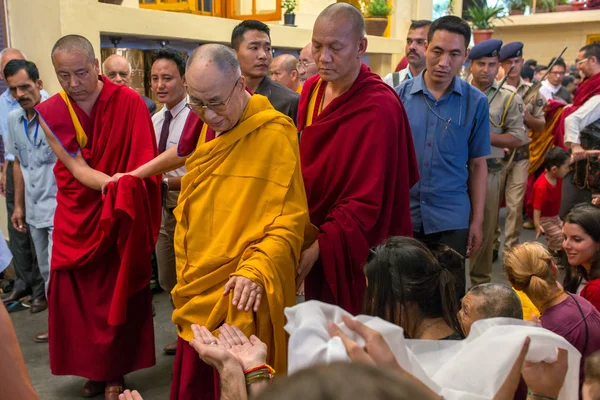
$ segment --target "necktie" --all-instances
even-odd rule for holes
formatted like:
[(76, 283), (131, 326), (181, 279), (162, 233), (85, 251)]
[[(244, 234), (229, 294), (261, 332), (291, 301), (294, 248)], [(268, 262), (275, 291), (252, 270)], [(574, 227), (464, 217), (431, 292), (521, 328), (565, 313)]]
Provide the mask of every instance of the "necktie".
[(167, 110), (164, 115), (164, 120), (161, 132), (158, 149), (160, 155), (162, 153), (166, 150), (167, 140), (168, 142), (169, 131), (170, 125), (173, 118), (172, 114)]

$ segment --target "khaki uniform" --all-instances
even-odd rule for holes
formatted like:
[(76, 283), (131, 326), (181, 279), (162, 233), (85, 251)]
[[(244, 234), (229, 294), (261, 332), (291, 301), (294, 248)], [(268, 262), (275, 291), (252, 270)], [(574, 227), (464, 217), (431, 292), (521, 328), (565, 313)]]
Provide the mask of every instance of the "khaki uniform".
[[(506, 251), (518, 243), (523, 222), (523, 204), (528, 180), (529, 158), (529, 139), (528, 143), (521, 147), (513, 150), (504, 160), (504, 167), (501, 177), (501, 183), (500, 200), (505, 200), (506, 208), (506, 213), (504, 251)], [(535, 118), (543, 118), (546, 101), (538, 92), (534, 98), (527, 106), (529, 113)], [(517, 89), (517, 94), (523, 97), (532, 84), (525, 82), (521, 77)], [(494, 245), (495, 249), (499, 250), (500, 244), (500, 227), (498, 223), (496, 231), (496, 236)], [(526, 134), (531, 129), (524, 125)]]
[[(498, 217), (500, 197), (501, 177), (504, 166), (503, 161), (505, 154), (503, 148), (492, 146), (490, 155), (487, 160), (488, 169), (487, 192), (485, 206), (483, 228), (483, 241), (481, 249), (469, 259), (471, 282), (472, 286), (484, 283), (490, 282), (491, 278), (494, 240)], [(495, 97), (490, 105), (490, 133), (495, 134), (509, 134), (525, 143), (527, 137), (525, 133), (523, 120), (524, 112), (523, 100), (511, 86), (499, 88), (499, 83), (495, 82), (486, 94), (490, 100), (498, 90), (500, 91)]]

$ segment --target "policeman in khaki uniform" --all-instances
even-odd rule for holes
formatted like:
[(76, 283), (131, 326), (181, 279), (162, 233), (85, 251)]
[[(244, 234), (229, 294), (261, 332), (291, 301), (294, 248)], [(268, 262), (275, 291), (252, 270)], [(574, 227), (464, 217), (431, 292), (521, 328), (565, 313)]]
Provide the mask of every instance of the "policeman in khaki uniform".
[[(529, 173), (529, 139), (525, 145), (513, 150), (507, 154), (504, 160), (504, 168), (502, 172), (501, 183), (500, 199), (505, 201), (507, 214), (505, 228), (504, 252), (518, 243), (522, 225), (523, 205)], [(514, 67), (504, 86), (515, 88), (518, 95), (523, 98), (532, 85), (521, 78), (521, 73), (523, 66), (523, 42), (512, 42), (503, 46), (499, 53), (499, 61), (506, 74), (514, 65)], [(544, 129), (545, 121), (544, 108), (546, 104), (544, 97), (537, 92), (535, 96), (529, 103), (525, 105), (524, 120), (525, 133), (534, 134)], [(499, 249), (500, 227), (499, 223), (496, 230), (495, 249)]]
[(494, 238), (498, 218), (501, 176), (504, 165), (505, 148), (514, 149), (523, 145), (526, 141), (523, 118), (524, 114), (524, 106), (522, 98), (517, 94), (514, 88), (508, 87), (500, 88), (499, 84), (495, 79), (500, 68), (499, 53), (503, 43), (499, 40), (492, 39), (480, 43), (473, 47), (470, 53), (471, 84), (487, 95), (490, 108), (491, 153), (487, 160), (488, 168), (488, 178), (483, 227), (483, 242), (481, 250), (469, 259), (471, 285), (475, 285), (490, 282), (491, 278)]

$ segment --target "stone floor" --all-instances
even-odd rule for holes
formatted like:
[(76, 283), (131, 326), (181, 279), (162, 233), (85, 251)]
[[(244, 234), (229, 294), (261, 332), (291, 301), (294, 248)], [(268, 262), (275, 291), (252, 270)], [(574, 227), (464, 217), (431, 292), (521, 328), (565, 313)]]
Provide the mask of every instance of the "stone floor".
[[(26, 311), (11, 314), (18, 335), (28, 369), (34, 386), (42, 400), (71, 400), (80, 399), (78, 392), (84, 382), (84, 378), (74, 377), (63, 377), (51, 375), (49, 368), (47, 345), (34, 343), (32, 339), (35, 334), (47, 328), (47, 312), (33, 315)], [(127, 378), (127, 385), (140, 391), (143, 395), (145, 400), (168, 400), (172, 369), (173, 357), (162, 354), (162, 347), (176, 338), (176, 331), (170, 320), (171, 312), (171, 305), (166, 294), (162, 293), (154, 296), (154, 303), (156, 310), (156, 316), (154, 322), (157, 364), (152, 368), (130, 374)], [(507, 283), (500, 259), (493, 265), (493, 281)], [(523, 230), (520, 241), (529, 241), (534, 239), (535, 232), (530, 230)], [(85, 332), (79, 332), (73, 334), (85, 334)], [(100, 395), (97, 399), (103, 399)]]

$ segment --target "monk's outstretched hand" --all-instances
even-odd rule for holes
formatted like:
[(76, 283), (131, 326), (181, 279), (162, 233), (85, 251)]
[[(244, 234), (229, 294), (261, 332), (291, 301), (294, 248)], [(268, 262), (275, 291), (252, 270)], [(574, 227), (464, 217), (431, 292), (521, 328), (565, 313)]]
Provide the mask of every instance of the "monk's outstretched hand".
[(219, 340), (224, 346), (240, 363), (245, 372), (251, 369), (265, 364), (267, 356), (267, 345), (261, 341), (254, 334), (248, 338), (239, 328), (224, 323), (219, 329), (220, 333)]
[(225, 286), (223, 295), (226, 296), (233, 291), (233, 295), (232, 302), (233, 306), (237, 306), (238, 310), (243, 311), (248, 311), (253, 310), (254, 312), (258, 312), (262, 296), (263, 288), (249, 279), (242, 276), (232, 276)]
[(110, 183), (114, 183), (116, 184), (121, 177), (127, 174), (124, 173), (118, 173), (114, 175), (102, 185), (102, 189), (101, 190), (103, 195), (105, 195), (107, 191), (107, 188)]
[(307, 249), (301, 253), (299, 263), (297, 270), (296, 279), (296, 290), (299, 290), (303, 283), (306, 277), (318, 259), (320, 254), (320, 249), (318, 239)]

